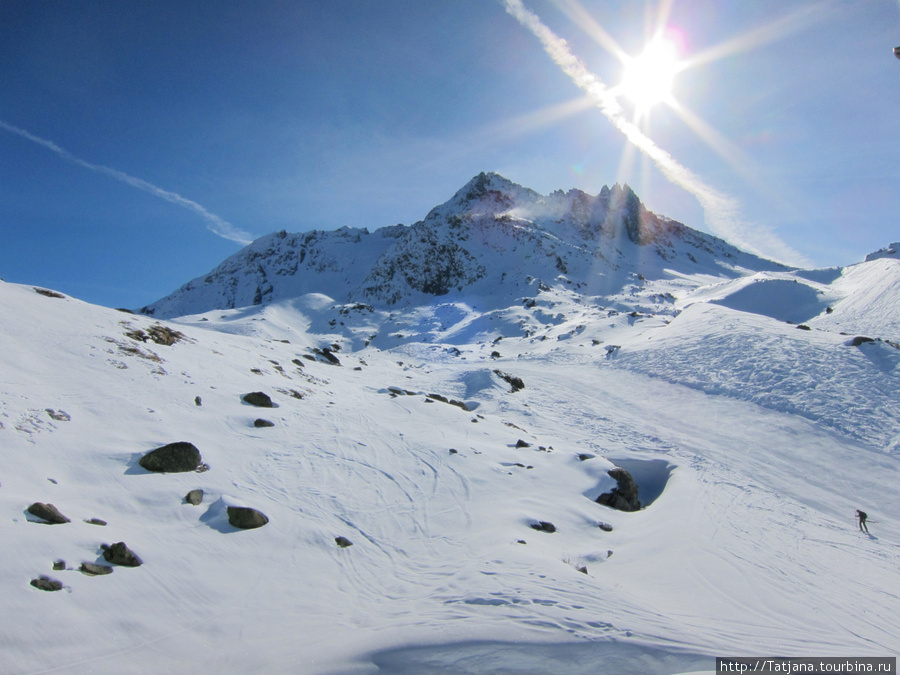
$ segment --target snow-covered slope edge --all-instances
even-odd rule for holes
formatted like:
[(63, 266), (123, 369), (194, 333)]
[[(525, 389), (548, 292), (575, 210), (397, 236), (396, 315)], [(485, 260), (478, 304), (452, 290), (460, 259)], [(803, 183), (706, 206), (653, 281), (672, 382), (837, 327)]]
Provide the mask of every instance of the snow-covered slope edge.
[[(675, 318), (575, 313), (589, 309), (563, 290), (542, 291), (537, 308), (567, 314), (541, 327), (543, 333), (494, 341), (488, 329), (446, 328), (472, 338), (455, 344), (401, 340), (389, 349), (357, 346), (323, 315), (334, 305), (306, 300), (307, 329), (286, 316), (298, 307), (272, 305), (285, 315), (237, 311), (174, 326), (185, 338), (169, 346), (144, 341), (155, 320), (34, 293), (32, 288), (0, 283), (0, 439), (4, 461), (0, 485), (0, 526), (8, 543), (2, 564), (4, 669), (13, 672), (131, 672), (196, 670), (345, 673), (520, 670), (586, 673), (624, 657), (616, 672), (675, 672), (705, 664), (690, 654), (885, 655), (900, 652), (896, 626), (900, 508), (894, 499), (898, 462), (853, 437), (800, 416), (646, 376), (627, 365), (628, 354), (642, 343), (652, 359), (688, 340), (741, 332), (749, 313), (703, 304)], [(642, 483), (662, 490), (653, 503), (635, 514), (612, 511), (590, 500), (611, 485), (608, 459), (639, 461)], [(175, 439), (195, 442), (211, 469), (204, 473), (152, 475), (137, 467), (138, 456)], [(124, 541), (144, 559), (143, 566), (92, 579), (75, 570), (81, 562), (100, 562), (100, 544)], [(240, 503), (265, 511), (271, 522), (262, 529), (240, 532), (223, 525), (219, 513), (225, 503)], [(24, 509), (34, 501), (52, 502), (73, 522), (54, 526), (31, 522)], [(809, 353), (800, 342), (792, 353), (759, 346), (778, 372)], [(241, 402), (240, 394), (257, 390), (270, 392), (279, 407), (260, 411)], [(713, 377), (720, 342), (697, 351), (694, 367)], [(60, 580), (65, 591), (45, 594), (27, 583), (42, 573)], [(866, 509), (874, 520), (870, 539), (855, 530), (853, 509)], [(850, 404), (869, 411), (886, 403), (863, 388)], [(523, 378), (525, 388), (513, 394), (495, 369)], [(324, 348), (340, 340), (340, 366), (327, 364)], [(182, 502), (194, 487), (207, 492), (198, 508)], [(469, 413), (427, 393), (467, 402)], [(539, 520), (555, 524), (554, 533), (531, 529)], [(772, 331), (769, 317), (750, 336)], [(255, 428), (258, 416), (274, 421), (274, 427)], [(346, 536), (354, 546), (339, 548), (336, 536)], [(82, 522), (92, 517), (108, 521), (103, 527)], [(67, 569), (50, 570), (59, 558)]]

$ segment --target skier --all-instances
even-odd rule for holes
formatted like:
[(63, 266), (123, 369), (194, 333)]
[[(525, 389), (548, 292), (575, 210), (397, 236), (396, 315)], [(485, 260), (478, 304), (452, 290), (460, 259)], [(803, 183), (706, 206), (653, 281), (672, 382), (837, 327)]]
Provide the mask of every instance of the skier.
[(867, 520), (867, 514), (863, 511), (857, 509), (856, 514), (859, 521), (859, 529), (868, 533), (868, 530), (866, 522)]

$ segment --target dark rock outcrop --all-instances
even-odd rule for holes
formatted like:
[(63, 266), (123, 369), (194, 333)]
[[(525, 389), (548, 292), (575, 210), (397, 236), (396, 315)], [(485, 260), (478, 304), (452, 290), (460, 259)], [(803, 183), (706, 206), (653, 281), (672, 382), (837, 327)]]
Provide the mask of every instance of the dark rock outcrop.
[(616, 467), (607, 473), (617, 481), (617, 487), (610, 492), (600, 495), (596, 501), (601, 504), (619, 510), (629, 512), (640, 510), (641, 506), (638, 494), (638, 487), (634, 481), (630, 473), (622, 468)]
[(268, 517), (259, 511), (249, 507), (227, 506), (227, 511), (229, 523), (234, 527), (241, 529), (254, 529), (266, 525), (269, 521)]
[(552, 523), (545, 521), (539, 521), (531, 524), (532, 529), (549, 533), (556, 533), (556, 527)]
[(314, 348), (314, 352), (323, 359), (323, 361), (332, 365), (342, 365), (339, 359), (333, 352), (333, 350), (327, 347), (321, 348)]
[(342, 548), (346, 548), (351, 546), (354, 544), (350, 540), (343, 536), (339, 536), (335, 538), (335, 542), (338, 546)]
[(431, 399), (444, 403), (458, 407), (464, 411), (468, 412), (469, 410), (468, 406), (464, 402), (449, 398), (440, 394), (432, 393), (428, 393), (426, 400)]
[(204, 496), (204, 491), (201, 489), (194, 489), (187, 493), (184, 499), (184, 503), (190, 504), (196, 506), (201, 504)]
[(42, 288), (34, 287), (33, 290), (37, 293), (45, 297), (63, 299), (67, 296), (52, 290)]
[(203, 467), (199, 450), (192, 443), (181, 441), (168, 444), (150, 451), (139, 460), (139, 465), (149, 471), (161, 473), (170, 473), (195, 471)]
[(276, 425), (267, 419), (259, 418), (253, 422), (255, 428), (260, 428), (273, 427)]
[(248, 404), (256, 407), (273, 408), (274, 404), (269, 396), (263, 392), (252, 392), (242, 396), (241, 399)]
[(86, 562), (83, 562), (78, 570), (88, 576), (94, 576), (107, 575), (112, 573), (114, 569), (110, 566)]
[(60, 513), (58, 509), (53, 504), (37, 502), (29, 506), (27, 512), (43, 520), (48, 524), (62, 524), (71, 522), (69, 518)]
[(113, 564), (129, 567), (136, 567), (142, 565), (142, 560), (132, 551), (127, 546), (124, 542), (118, 542), (108, 546), (102, 545), (104, 559)]
[(521, 378), (499, 370), (492, 371), (499, 377), (504, 380), (510, 385), (512, 394), (525, 388), (524, 382)]
[(40, 590), (47, 591), (57, 591), (62, 590), (63, 584), (60, 582), (43, 575), (39, 577), (31, 580), (30, 585)]

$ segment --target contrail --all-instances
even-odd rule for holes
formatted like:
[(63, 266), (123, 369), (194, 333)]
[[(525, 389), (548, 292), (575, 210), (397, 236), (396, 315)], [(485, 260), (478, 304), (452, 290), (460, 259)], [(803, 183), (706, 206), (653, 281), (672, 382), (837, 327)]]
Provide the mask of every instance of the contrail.
[(74, 164), (106, 175), (114, 179), (172, 203), (193, 211), (198, 214), (206, 221), (208, 229), (220, 237), (245, 245), (251, 243), (252, 239), (251, 235), (206, 210), (203, 206), (176, 193), (162, 189), (144, 180), (106, 166), (90, 163), (75, 156), (51, 141), (34, 135), (25, 130), (8, 124), (0, 120), (0, 128), (40, 145), (54, 152), (64, 159)]
[[(654, 161), (666, 178), (695, 196), (703, 209), (709, 224), (716, 232), (754, 253), (761, 254), (761, 247), (784, 259), (800, 261), (804, 258), (773, 234), (755, 229), (751, 232), (738, 213), (739, 207), (737, 200), (711, 187), (659, 146), (628, 119), (610, 89), (571, 52), (566, 41), (551, 31), (537, 15), (526, 9), (520, 0), (501, 0), (507, 11), (540, 40), (546, 52), (569, 78), (596, 102), (601, 111), (629, 142)], [(752, 244), (751, 240), (759, 241), (759, 246)]]

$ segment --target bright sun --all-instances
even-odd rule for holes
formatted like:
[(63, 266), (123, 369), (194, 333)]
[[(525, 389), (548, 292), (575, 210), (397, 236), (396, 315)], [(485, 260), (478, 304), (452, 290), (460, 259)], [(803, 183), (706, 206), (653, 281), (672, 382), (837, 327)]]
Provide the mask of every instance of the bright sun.
[(678, 48), (674, 42), (664, 37), (658, 37), (647, 44), (642, 54), (626, 61), (621, 88), (622, 93), (634, 103), (639, 110), (644, 110), (671, 97), (675, 77), (681, 68), (678, 59)]

